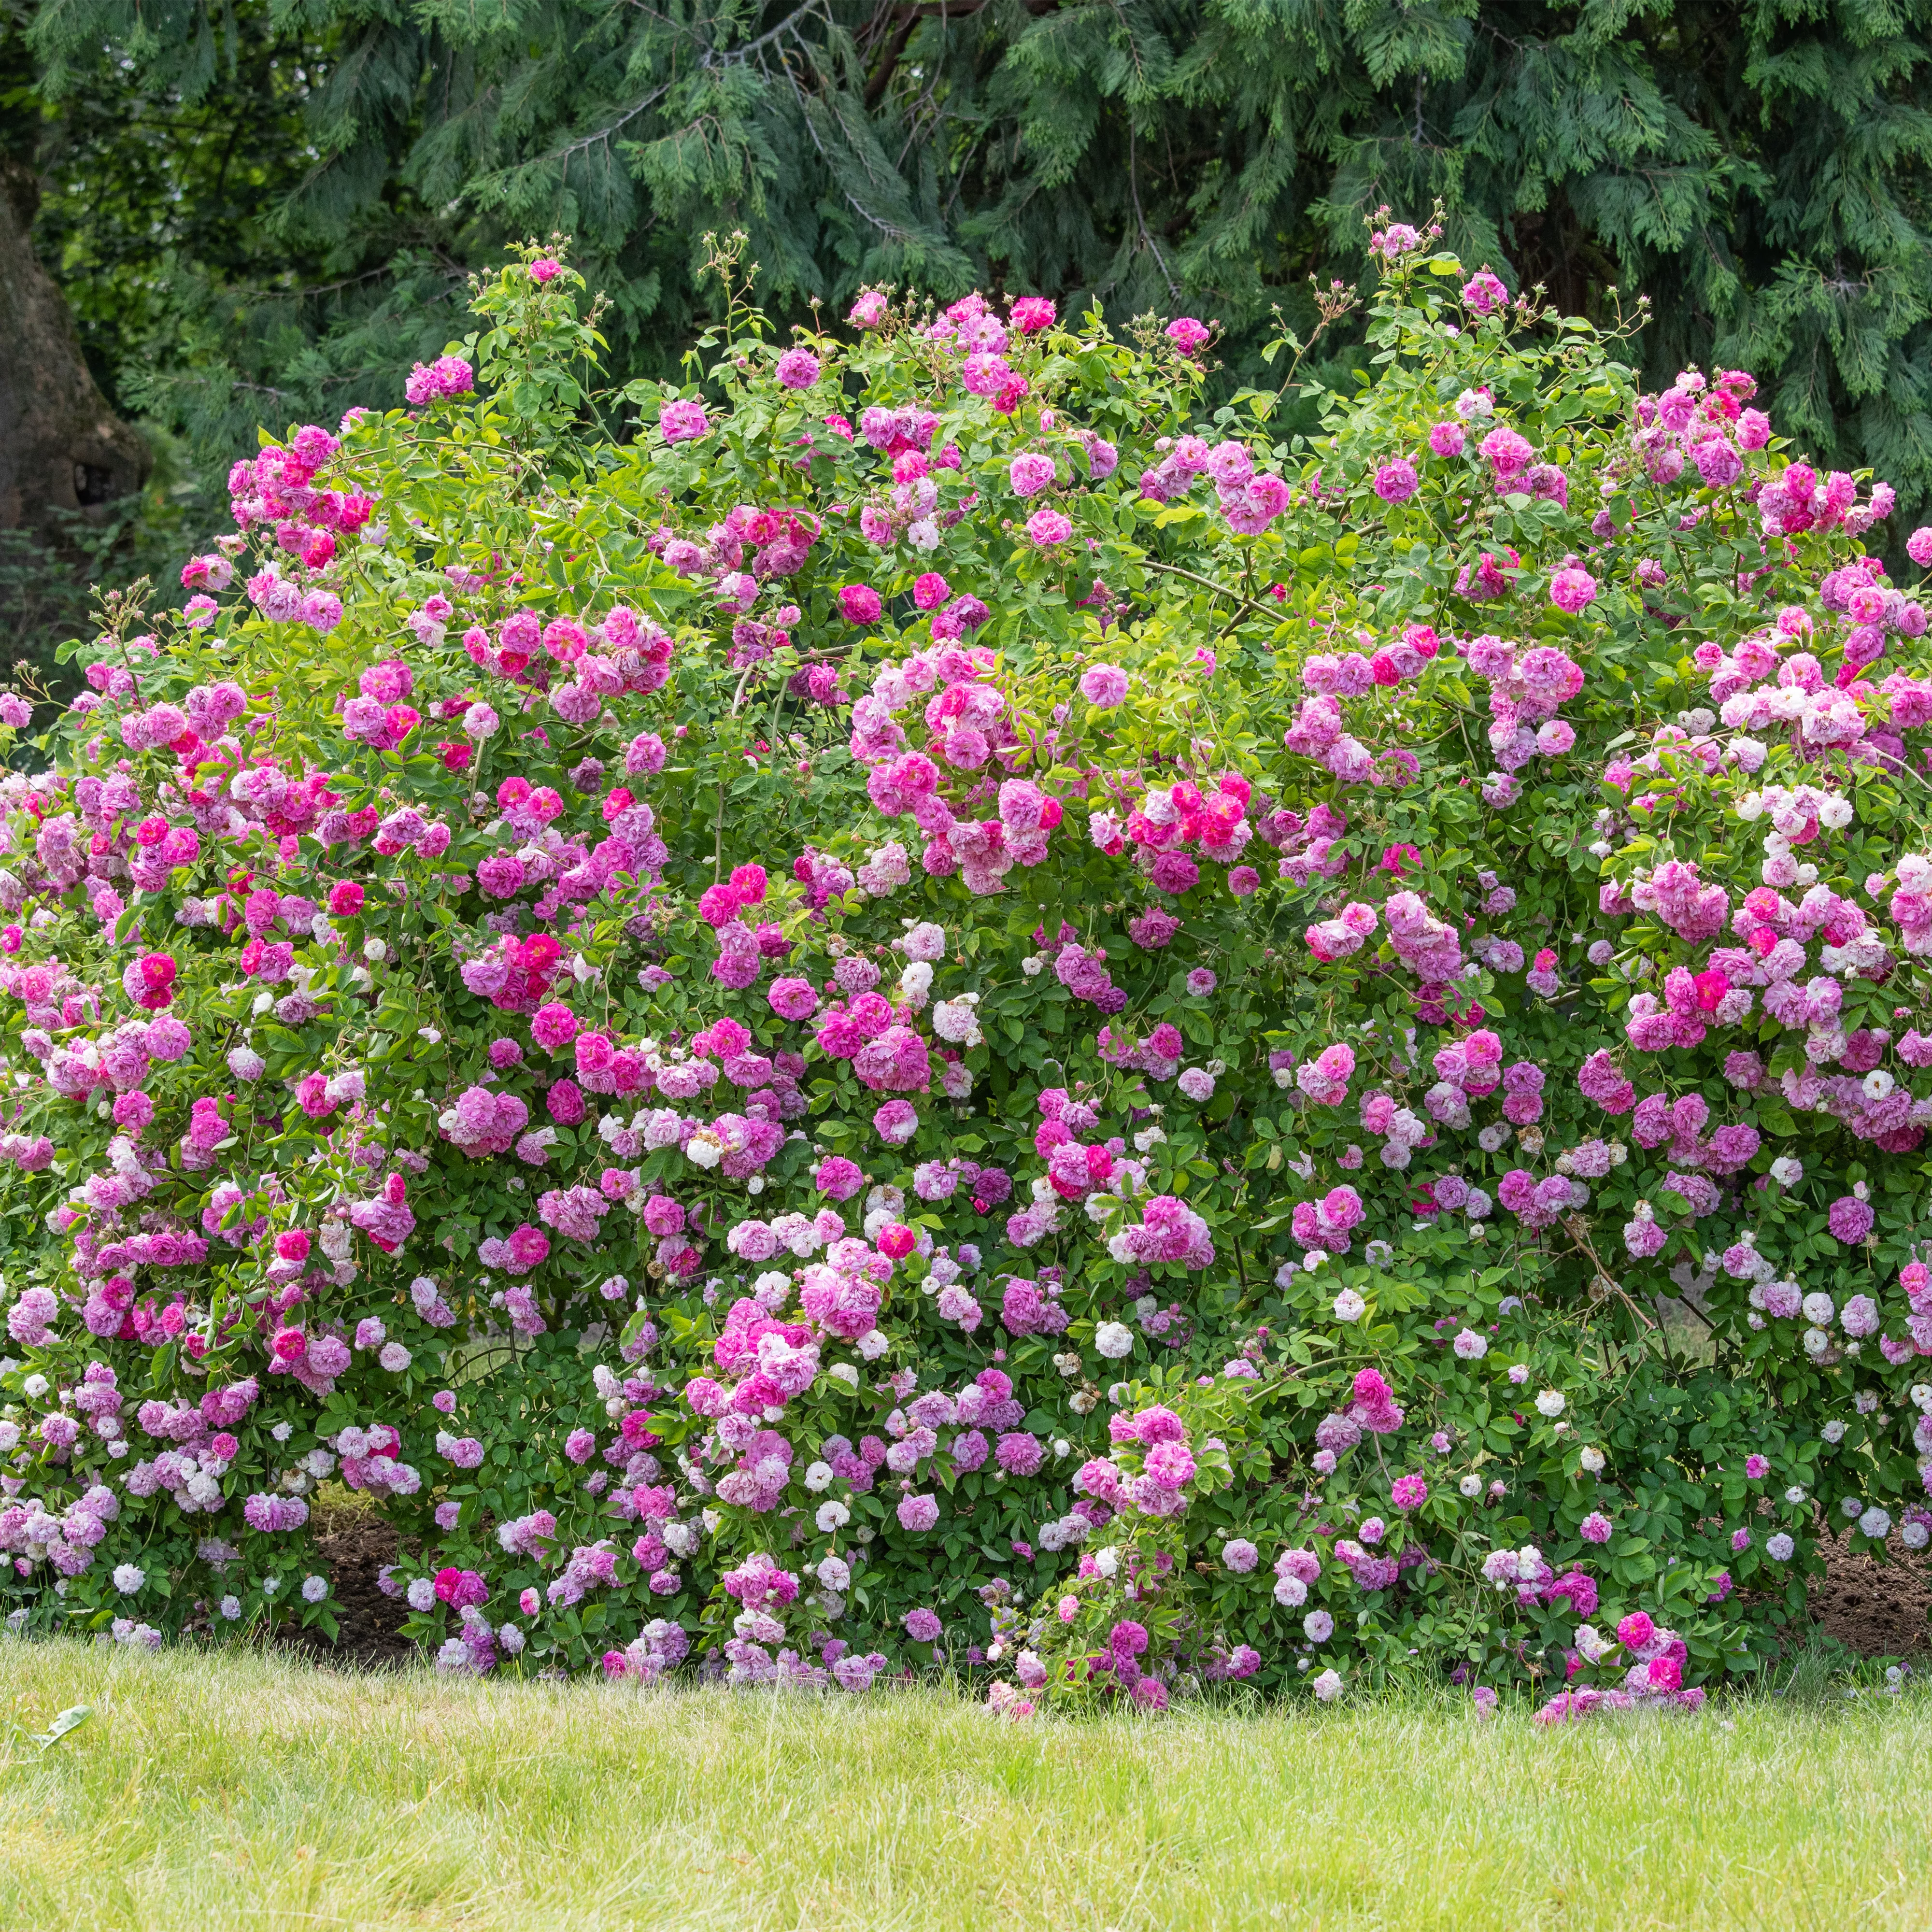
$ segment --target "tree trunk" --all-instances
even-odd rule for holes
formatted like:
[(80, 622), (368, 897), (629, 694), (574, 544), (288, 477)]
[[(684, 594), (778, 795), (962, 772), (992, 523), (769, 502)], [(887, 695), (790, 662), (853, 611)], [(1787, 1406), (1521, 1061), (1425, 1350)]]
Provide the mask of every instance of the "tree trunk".
[(27, 528), (51, 533), (56, 511), (104, 518), (108, 503), (139, 490), (152, 469), (152, 454), (137, 431), (116, 418), (83, 359), (62, 295), (34, 256), (28, 232), (39, 194), (32, 171), (15, 162), (0, 160), (0, 528)]

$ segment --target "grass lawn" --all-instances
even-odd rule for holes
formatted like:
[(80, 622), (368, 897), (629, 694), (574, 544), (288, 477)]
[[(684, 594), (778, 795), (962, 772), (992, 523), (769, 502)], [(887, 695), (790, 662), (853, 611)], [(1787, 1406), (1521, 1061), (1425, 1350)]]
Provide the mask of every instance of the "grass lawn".
[(1932, 1694), (1740, 1701), (1694, 1718), (1617, 1718), (1552, 1734), (1514, 1713), (1479, 1726), (1456, 1705), (1397, 1701), (1286, 1713), (1184, 1712), (1161, 1719), (1011, 1726), (944, 1692), (877, 1693), (867, 1700), (446, 1682), (428, 1674), (352, 1676), (257, 1655), (218, 1658), (0, 1643), (0, 1713), (38, 1732), (64, 1706), (91, 1704), (92, 1718), (50, 1750), (0, 1744), (0, 1927), (222, 1932), (237, 1928), (900, 1928), (912, 1932), (1282, 1926), (1430, 1928), (1925, 1928), (1932, 1919)]

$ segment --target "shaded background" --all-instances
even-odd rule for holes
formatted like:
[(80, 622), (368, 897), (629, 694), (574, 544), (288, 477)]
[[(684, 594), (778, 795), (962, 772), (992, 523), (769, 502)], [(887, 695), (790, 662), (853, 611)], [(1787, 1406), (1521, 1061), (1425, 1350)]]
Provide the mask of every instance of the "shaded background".
[[(599, 0), (0, 0), (0, 626), (12, 658), (48, 665), (52, 642), (86, 627), (90, 583), (166, 571), (226, 520), (223, 476), (255, 432), (397, 400), (400, 373), (460, 331), (468, 275), (513, 236), (566, 232), (591, 284), (610, 292), (614, 375), (673, 372), (705, 308), (694, 274), (705, 229), (746, 229), (765, 298), (787, 321), (842, 308), (865, 282), (1053, 293), (1066, 313), (1097, 302), (1117, 325), (1148, 310), (1217, 318), (1227, 326), (1225, 382), (1252, 373), (1275, 307), (1306, 326), (1310, 278), (1358, 273), (1369, 208), (1420, 221), (1439, 197), (1458, 252), (1594, 318), (1642, 290), (1653, 311), (1638, 348), (1653, 382), (1690, 362), (1755, 370), (1778, 427), (1833, 467), (1873, 466), (1900, 490), (1894, 548), (1932, 491), (1927, 0), (1894, 4), (1391, 4), (1391, 0), (807, 0), (801, 5)], [(1352, 358), (1346, 336), (1320, 373), (1345, 381)]]

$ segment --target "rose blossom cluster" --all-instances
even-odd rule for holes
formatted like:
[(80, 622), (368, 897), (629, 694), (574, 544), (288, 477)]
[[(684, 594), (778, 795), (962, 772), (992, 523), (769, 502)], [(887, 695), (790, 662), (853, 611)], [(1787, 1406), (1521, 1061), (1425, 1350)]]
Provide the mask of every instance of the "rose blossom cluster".
[[(1384, 384), (1338, 413), (1336, 452), (1293, 492), (1257, 466), (1260, 430), (1192, 434), (1202, 326), (1185, 318), (1135, 352), (1154, 423), (1129, 432), (1043, 298), (909, 313), (866, 291), (850, 341), (765, 342), (649, 406), (638, 439), (573, 470), (572, 542), (512, 455), (544, 441), (470, 434), (520, 403), (430, 370), (406, 388), (418, 416), (297, 431), (236, 470), (235, 526), (190, 565), (185, 608), (117, 618), (42, 770), (0, 777), (0, 988), (20, 1044), (0, 1153), (22, 1250), (0, 1300), (18, 1362), (0, 1393), (0, 1546), (29, 1628), (212, 1633), (334, 1616), (310, 1498), (329, 1479), (369, 1498), (407, 1552), (383, 1577), (438, 1667), (863, 1688), (886, 1672), (983, 1671), (1006, 1715), (1088, 1691), (1152, 1710), (1229, 1678), (1336, 1698), (1423, 1610), (1468, 1634), (1453, 1667), (1509, 1684), (1552, 1618), (1574, 1658), (1560, 1712), (1682, 1691), (1694, 1662), (1768, 1641), (1760, 1610), (1816, 1558), (1816, 1517), (1920, 1547), (1932, 1446), (1932, 1300), (1910, 1214), (1932, 1043), (1919, 1025), (1932, 870), (1886, 800), (1926, 750), (1922, 612), (1853, 542), (1882, 503), (1767, 456), (1743, 378), (1695, 378), (1569, 422), (1560, 468), (1517, 403), (1549, 376), (1492, 278), (1468, 280), (1455, 335), (1402, 304), (1434, 237), (1382, 217), (1386, 326), (1446, 372), (1427, 447)], [(1519, 519), (1515, 548), (1466, 554), (1420, 607), (1400, 533), (1474, 490)], [(1754, 1366), (1711, 1376), (1633, 1342), (1651, 1297), (1682, 1296)], [(1622, 1418), (1690, 1413), (1699, 1512), (1646, 1490)], [(1674, 1577), (1669, 1631), (1649, 1586), (1592, 1558), (1638, 1502)], [(478, 296), (513, 319), (570, 299), (570, 280), (534, 256)], [(1209, 477), (1222, 514), (1166, 525), (1156, 555), (1132, 508)], [(1739, 578), (1725, 518), (1778, 524), (1762, 572)], [(318, 630), (340, 656), (314, 692), (277, 669)], [(1643, 667), (1687, 658), (1712, 687), (1660, 692)], [(1606, 784), (1570, 800), (1562, 761), (1580, 743)], [(1242, 582), (1211, 640), (1189, 599)], [(1505, 808), (1540, 792), (1532, 863)], [(1469, 680), (1488, 686), (1487, 742), (1467, 725)]]

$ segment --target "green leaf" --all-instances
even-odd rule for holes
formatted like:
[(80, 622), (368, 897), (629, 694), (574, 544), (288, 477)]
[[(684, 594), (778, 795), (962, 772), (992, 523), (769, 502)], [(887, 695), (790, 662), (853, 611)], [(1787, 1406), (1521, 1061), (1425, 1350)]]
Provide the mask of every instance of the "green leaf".
[(62, 1710), (53, 1719), (45, 1732), (32, 1734), (32, 1741), (39, 1744), (44, 1750), (65, 1738), (89, 1719), (93, 1714), (91, 1706), (76, 1706)]

